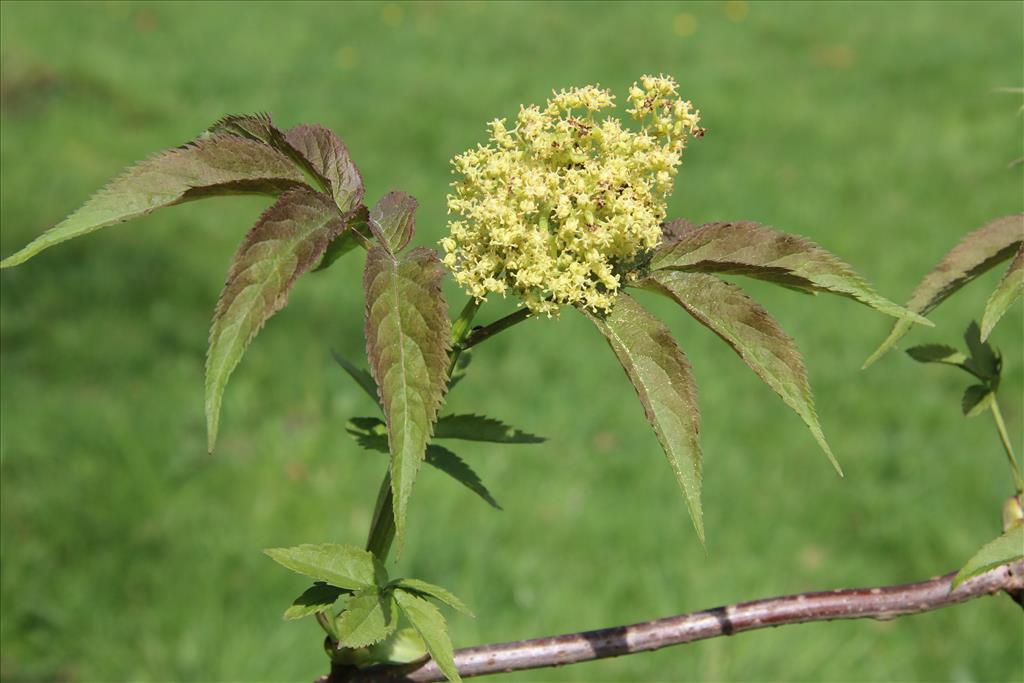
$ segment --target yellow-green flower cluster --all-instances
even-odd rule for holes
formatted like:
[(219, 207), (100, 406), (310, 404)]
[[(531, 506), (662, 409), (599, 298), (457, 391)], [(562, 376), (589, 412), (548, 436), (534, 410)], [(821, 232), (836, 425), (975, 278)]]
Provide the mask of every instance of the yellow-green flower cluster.
[(639, 124), (633, 130), (611, 115), (598, 120), (597, 113), (614, 107), (614, 95), (594, 85), (556, 92), (545, 107), (522, 106), (513, 129), (502, 119), (490, 122), (490, 142), (455, 157), (451, 163), (459, 177), (448, 200), (450, 235), (442, 240), (446, 263), (463, 289), (480, 300), (493, 293), (515, 292), (534, 313), (557, 314), (560, 304), (572, 304), (594, 310), (609, 310), (628, 264), (659, 243), (666, 205), (688, 136), (700, 136), (699, 113), (677, 95), (677, 84), (672, 78), (645, 76), (629, 90), (627, 111)]

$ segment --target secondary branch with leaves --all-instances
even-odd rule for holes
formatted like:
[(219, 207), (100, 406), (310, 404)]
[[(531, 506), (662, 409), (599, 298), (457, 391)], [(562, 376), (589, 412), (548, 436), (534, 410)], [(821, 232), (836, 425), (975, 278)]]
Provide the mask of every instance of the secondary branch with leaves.
[[(345, 429), (359, 447), (388, 457), (365, 547), (332, 542), (270, 549), (270, 558), (313, 581), (285, 613), (287, 619), (314, 617), (326, 634), (326, 649), (335, 672), (379, 671), (379, 667), (430, 659), (405, 671), (458, 681), (461, 674), (481, 673), (479, 658), (510, 656), (516, 647), (454, 652), (438, 603), (467, 614), (466, 606), (448, 590), (418, 578), (391, 578), (406, 537), (414, 485), (423, 462), (440, 470), (497, 509), (498, 503), (474, 470), (442, 441), (471, 440), (508, 444), (540, 443), (544, 440), (486, 415), (444, 413), (445, 396), (467, 372), (471, 348), (532, 318), (557, 318), (565, 308), (578, 310), (607, 342), (634, 388), (680, 488), (698, 537), (704, 543), (698, 399), (689, 359), (666, 326), (627, 291), (642, 289), (664, 296), (719, 337), (797, 414), (838, 473), (842, 471), (819, 423), (801, 353), (767, 311), (725, 276), (740, 275), (807, 292), (834, 293), (896, 318), (896, 327), (875, 358), (908, 330), (955, 289), (1016, 252), (1016, 257), (987, 308), (979, 333), (968, 339), (972, 357), (945, 351), (917, 358), (959, 365), (982, 381), (971, 407), (990, 408), (1014, 469), (1016, 464), (996, 400), (1000, 361), (982, 342), (1023, 287), (1024, 222), (1020, 216), (999, 219), (953, 251), (904, 308), (879, 295), (851, 266), (809, 240), (748, 221), (716, 221), (699, 226), (665, 215), (668, 199), (687, 143), (703, 136), (699, 112), (679, 96), (672, 78), (643, 76), (629, 91), (626, 121), (600, 113), (615, 106), (611, 92), (592, 86), (559, 91), (543, 106), (522, 107), (513, 128), (498, 119), (490, 124), (490, 142), (455, 157), (448, 236), (441, 240), (443, 257), (430, 247), (413, 247), (418, 202), (399, 190), (367, 205), (362, 176), (340, 138), (324, 127), (305, 124), (281, 131), (267, 115), (226, 116), (193, 141), (132, 166), (73, 214), (1, 263), (2, 268), (18, 265), (53, 245), (168, 206), (217, 195), (257, 192), (275, 198), (238, 247), (216, 306), (207, 354), (205, 404), (210, 451), (216, 443), (224, 388), (258, 331), (284, 305), (295, 282), (307, 272), (329, 268), (350, 253), (366, 254), (361, 267), (368, 371), (336, 354), (336, 361), (377, 404), (380, 415), (351, 417)], [(1001, 538), (965, 567), (966, 579), (1024, 555), (1019, 471), (1015, 469), (1017, 493)], [(697, 621), (724, 634), (767, 603), (737, 605), (716, 628), (702, 615), (676, 618), (681, 626)], [(482, 326), (473, 326), (489, 296), (518, 297), (518, 311)], [(449, 273), (469, 297), (453, 321), (440, 284)], [(816, 616), (793, 611), (793, 619), (838, 618), (826, 598), (803, 596), (823, 610)], [(923, 588), (938, 606), (959, 599), (936, 583)], [(571, 650), (594, 634), (552, 640)], [(625, 628), (627, 652), (643, 625)], [(787, 615), (792, 603), (778, 598), (770, 602)]]

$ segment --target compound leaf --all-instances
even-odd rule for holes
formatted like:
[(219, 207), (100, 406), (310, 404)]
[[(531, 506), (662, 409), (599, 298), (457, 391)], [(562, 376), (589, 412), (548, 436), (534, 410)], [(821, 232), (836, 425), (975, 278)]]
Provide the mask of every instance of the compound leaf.
[(786, 334), (768, 312), (736, 286), (708, 274), (665, 270), (653, 272), (638, 285), (665, 295), (674, 300), (697, 320), (721, 337), (759, 377), (791, 407), (804, 422), (837, 471), (841, 474), (841, 469), (828, 444), (819, 423), (802, 357), (793, 339)]
[(397, 545), (400, 549), (404, 538), (406, 509), (413, 484), (426, 450), (447, 383), (448, 353), (451, 336), (446, 303), (439, 284), (445, 272), (434, 250), (418, 248), (401, 257), (395, 257), (382, 247), (374, 246), (368, 253), (363, 279), (366, 296), (365, 334), (372, 375), (377, 385), (388, 430)]
[(952, 347), (946, 345), (936, 344), (927, 344), (909, 348), (906, 352), (913, 359), (922, 363), (938, 363), (961, 367), (967, 359), (966, 355)]
[(336, 628), (340, 645), (350, 648), (364, 647), (383, 640), (394, 632), (398, 623), (398, 610), (391, 590), (380, 591), (376, 586), (358, 591), (349, 599), (345, 609), (336, 619)]
[(264, 213), (246, 236), (235, 255), (225, 284), (218, 301), (210, 332), (206, 369), (206, 413), (208, 428), (208, 447), (212, 452), (217, 436), (220, 406), (225, 385), (251, 341), (266, 321), (286, 304), (289, 291), (297, 278), (316, 263), (326, 247), (345, 227), (345, 220), (327, 197), (308, 188), (298, 188), (283, 195)]
[[(1013, 255), (1024, 240), (1024, 213), (996, 219), (967, 235), (945, 255), (942, 259), (919, 283), (906, 304), (907, 308), (922, 315), (926, 315), (943, 301), (972, 280)], [(869, 366), (891, 348), (909, 331), (910, 325), (906, 320), (899, 320), (894, 325), (888, 336), (865, 363), (864, 367)]]
[(827, 291), (851, 298), (889, 315), (931, 325), (927, 320), (878, 295), (850, 266), (829, 252), (803, 237), (784, 233), (755, 222), (710, 222), (696, 229), (681, 232), (676, 239), (664, 243), (656, 249), (649, 266), (653, 270), (664, 269), (744, 275), (807, 291)]
[(380, 243), (393, 253), (401, 251), (410, 241), (415, 231), (415, 215), (418, 205), (418, 201), (410, 195), (400, 191), (391, 191), (382, 197), (370, 211), (369, 226)]
[(336, 587), (349, 590), (358, 590), (377, 585), (381, 568), (371, 553), (352, 546), (327, 543), (322, 544), (307, 544), (286, 548), (273, 548), (263, 551), (270, 557), (283, 566), (293, 571)]
[(951, 591), (965, 581), (996, 567), (1024, 557), (1024, 525), (1019, 525), (1010, 529), (1000, 536), (985, 545), (974, 555), (967, 562), (954, 578), (951, 587)]
[(461, 600), (449, 591), (436, 585), (417, 579), (400, 579), (394, 582), (394, 585), (411, 592), (420, 594), (425, 597), (432, 597), (462, 613), (470, 617), (475, 617), (469, 609)]
[(496, 443), (523, 444), (541, 443), (547, 440), (512, 427), (498, 420), (474, 414), (444, 415), (436, 423), (434, 431), (434, 438), (441, 439), (456, 439)]
[(346, 146), (334, 132), (324, 126), (302, 124), (289, 129), (284, 135), (284, 142), (302, 157), (298, 161), (305, 166), (321, 180), (326, 182), (327, 188), (340, 210), (347, 212), (355, 209), (361, 204), (364, 194), (364, 187), (361, 175), (351, 158)]
[(702, 543), (704, 536), (700, 498), (702, 459), (699, 441), (699, 414), (695, 384), (688, 361), (666, 327), (627, 294), (620, 293), (613, 305), (611, 313), (603, 317), (584, 311), (605, 337), (633, 385), (643, 406), (645, 414), (666, 454), (686, 500), (694, 526)]
[(104, 227), (148, 214), (157, 209), (209, 196), (248, 193), (278, 195), (304, 183), (304, 177), (285, 155), (257, 141), (231, 135), (216, 135), (196, 140), (178, 148), (162, 152), (127, 169), (67, 218), (0, 263), (0, 269), (18, 265), (45, 249)]
[(461, 683), (461, 678), (455, 665), (453, 649), (444, 618), (438, 609), (426, 599), (414, 593), (397, 588), (394, 593), (396, 599), (404, 614), (423, 640), (428, 651), (444, 675), (454, 683)]
[(316, 582), (299, 596), (285, 612), (283, 616), (285, 620), (293, 620), (331, 609), (340, 596), (346, 591), (322, 582)]
[(994, 327), (1006, 312), (1024, 293), (1024, 242), (1022, 242), (1010, 265), (986, 304), (982, 318), (981, 333), (981, 340), (985, 342)]

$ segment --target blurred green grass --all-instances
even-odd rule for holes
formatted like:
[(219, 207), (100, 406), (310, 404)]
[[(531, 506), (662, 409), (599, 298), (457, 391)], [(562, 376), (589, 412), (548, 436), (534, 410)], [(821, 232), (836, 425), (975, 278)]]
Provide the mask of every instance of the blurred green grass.
[[(1024, 80), (1021, 3), (857, 4), (459, 4), (25, 3), (0, 3), (0, 252), (7, 254), (59, 219), (131, 161), (187, 140), (225, 113), (270, 110), (281, 124), (323, 122), (344, 136), (374, 198), (394, 186), (421, 199), (419, 244), (442, 236), (449, 157), (484, 138), (483, 123), (567, 85), (599, 82), (620, 92), (642, 72), (671, 72), (702, 111), (710, 135), (690, 148), (669, 213), (697, 220), (751, 218), (809, 236), (854, 264), (886, 294), (898, 301), (953, 242), (986, 219), (1022, 210), (1021, 171), (1005, 167), (1021, 153), (1020, 97), (992, 92)], [(348, 416), (371, 413), (372, 405), (329, 360), (329, 348), (360, 357), (362, 300), (355, 256), (303, 281), (251, 349), (228, 389), (218, 454), (205, 455), (201, 372), (210, 313), (234, 246), (267, 202), (243, 197), (186, 205), (61, 247), (1, 276), (0, 676), (5, 680), (310, 680), (326, 668), (315, 623), (282, 623), (279, 613), (305, 585), (261, 556), (260, 548), (311, 541), (362, 542), (384, 461), (359, 451), (342, 432)], [(675, 483), (620, 368), (579, 316), (528, 323), (478, 349), (470, 377), (449, 398), (452, 411), (482, 411), (552, 438), (544, 446), (513, 450), (473, 444), (460, 447), (506, 509), (498, 514), (428, 470), (413, 499), (411, 537), (397, 571), (449, 586), (475, 609), (478, 620), (450, 619), (455, 643), (465, 645), (612, 625), (783, 592), (913, 580), (954, 568), (995, 532), (1008, 480), (991, 424), (958, 414), (964, 377), (892, 354), (866, 373), (857, 370), (890, 323), (850, 301), (750, 286), (805, 350), (823, 424), (848, 476), (839, 481), (799, 421), (718, 340), (662, 301), (649, 301), (677, 332), (694, 363), (703, 405), (707, 555), (694, 537)], [(849, 622), (766, 631), (588, 665), (507, 676), (519, 681), (720, 680), (1022, 680), (1022, 613), (1000, 597), (896, 622)], [(1003, 408), (1020, 447), (1024, 317), (1018, 305), (993, 335), (1008, 361)], [(956, 341), (999, 277), (993, 272), (935, 312), (936, 330), (915, 330), (910, 341)]]

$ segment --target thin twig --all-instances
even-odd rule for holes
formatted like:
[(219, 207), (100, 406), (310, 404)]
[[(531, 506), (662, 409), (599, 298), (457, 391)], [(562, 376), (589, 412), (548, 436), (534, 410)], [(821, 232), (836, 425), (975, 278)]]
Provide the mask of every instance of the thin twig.
[[(1024, 559), (990, 570), (965, 582), (951, 592), (950, 587), (955, 572), (918, 583), (873, 588), (841, 589), (758, 600), (630, 625), (558, 636), (460, 649), (455, 652), (455, 664), (463, 677), (557, 666), (659, 649), (674, 645), (770, 627), (819, 621), (870, 618), (882, 620), (929, 611), (996, 593), (1024, 590)], [(365, 683), (389, 681), (441, 681), (445, 678), (433, 661), (428, 659), (406, 665), (374, 668), (361, 671), (338, 668), (319, 683)]]
[(514, 312), (488, 325), (474, 328), (469, 334), (461, 345), (462, 349), (468, 349), (486, 340), (500, 332), (531, 317), (532, 313), (529, 308), (523, 307), (518, 309)]

